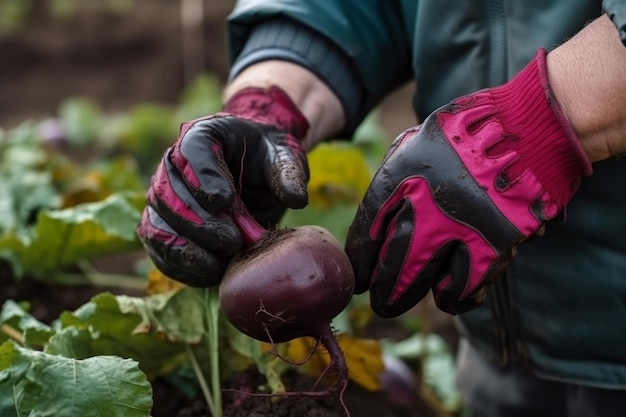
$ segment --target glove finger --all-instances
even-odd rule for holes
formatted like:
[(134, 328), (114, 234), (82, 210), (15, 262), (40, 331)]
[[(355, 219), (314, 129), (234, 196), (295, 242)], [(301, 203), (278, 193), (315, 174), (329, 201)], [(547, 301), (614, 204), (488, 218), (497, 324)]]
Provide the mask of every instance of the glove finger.
[[(400, 314), (411, 308), (423, 298), (434, 284), (441, 281), (446, 274), (450, 275), (450, 261), (459, 240), (469, 240), (474, 246), (478, 245), (478, 266), (487, 265), (493, 250), (486, 246), (484, 238), (471, 228), (453, 219), (443, 212), (439, 206), (437, 188), (433, 188), (426, 178), (419, 176), (405, 178), (394, 191), (388, 200), (380, 206), (380, 213), (395, 213), (382, 233), (386, 236), (379, 255), (379, 266), (374, 272), (370, 286), (372, 293), (373, 306), (382, 314), (391, 316)], [(474, 275), (469, 285), (463, 288), (466, 296), (476, 284)], [(459, 281), (468, 275), (458, 276)], [(381, 223), (376, 218), (372, 224)]]
[(457, 315), (476, 309), (483, 303), (486, 293), (486, 289), (481, 287), (472, 294), (461, 300), (443, 296), (441, 297), (435, 297), (435, 301), (438, 308), (443, 311), (453, 315)]
[(345, 249), (351, 261), (355, 274), (355, 293), (360, 294), (369, 289), (373, 271), (377, 266), (379, 255), (385, 239), (385, 234), (389, 223), (393, 218), (402, 201), (403, 195), (402, 187), (393, 188), (396, 183), (393, 178), (397, 175), (393, 168), (394, 164), (386, 164), (396, 156), (396, 150), (406, 136), (411, 134), (411, 129), (395, 139), (387, 151), (383, 162), (374, 177), (359, 206), (347, 233)]
[(497, 254), (492, 246), (478, 233), (468, 228), (465, 232), (464, 240), (456, 241), (450, 259), (448, 271), (433, 284), (433, 292), (436, 304), (442, 310), (452, 314), (459, 314), (478, 307), (483, 301), (485, 294), (484, 287), (493, 281), (497, 275), (502, 272), (511, 256), (502, 257)]
[(242, 247), (243, 241), (239, 230), (230, 217), (223, 213), (212, 213), (204, 209), (198, 202), (186, 185), (177, 169), (172, 164), (166, 154), (152, 179), (147, 198), (149, 204), (179, 235), (183, 235), (202, 247), (214, 253), (218, 256), (227, 256), (233, 254)]
[(181, 236), (164, 221), (151, 207), (147, 206), (143, 212), (137, 233), (147, 252), (157, 268), (166, 276), (194, 287), (206, 287), (218, 284), (225, 265), (209, 252), (200, 247), (188, 239)]
[[(181, 173), (184, 180), (204, 208), (214, 212), (221, 212), (230, 208), (237, 185), (235, 178), (245, 177), (246, 188), (256, 185), (257, 188), (265, 187), (284, 205), (291, 208), (302, 208), (308, 204), (307, 184), (309, 176), (306, 154), (300, 142), (292, 136), (270, 126), (228, 116), (206, 119), (184, 126), (181, 132), (182, 139), (178, 141), (171, 158), (173, 163)], [(260, 167), (264, 172), (253, 171), (248, 167)], [(252, 203), (243, 194), (244, 203)], [(239, 171), (234, 173), (230, 170), (235, 169)]]
[[(170, 160), (180, 173), (180, 177), (192, 192), (196, 199), (203, 208), (215, 213), (224, 212), (231, 206), (235, 192), (233, 177), (224, 158), (223, 151), (223, 141), (228, 140), (235, 140), (240, 143), (241, 139), (231, 139), (232, 130), (242, 130), (238, 123), (229, 123), (230, 117), (214, 117), (184, 124), (181, 128), (180, 138), (174, 146), (170, 154)], [(239, 132), (243, 137), (250, 136), (251, 132)]]
[(299, 209), (305, 207), (308, 203), (308, 193), (307, 186), (310, 175), (306, 154), (300, 142), (291, 135), (275, 130), (271, 130), (266, 133), (264, 140), (267, 146), (267, 157), (264, 162), (264, 175), (272, 193), (280, 202), (292, 209)]
[(352, 265), (355, 275), (355, 293), (359, 294), (363, 293), (369, 289), (372, 273), (376, 267), (379, 253), (383, 242), (381, 235), (379, 234), (372, 235), (370, 232), (374, 221), (377, 217), (378, 210), (379, 205), (370, 203), (370, 193), (368, 190), (363, 201), (357, 209), (354, 219), (349, 228), (346, 238), (345, 251)]
[(370, 295), (372, 308), (381, 317), (394, 317), (404, 313), (413, 307), (428, 294), (434, 281), (441, 275), (450, 253), (449, 246), (445, 245), (434, 248), (430, 246), (431, 235), (416, 224), (415, 209), (410, 200), (406, 199), (397, 213), (389, 223), (386, 233), (386, 239), (380, 250), (378, 265), (372, 276), (372, 281), (370, 285)]
[(463, 295), (466, 289), (470, 272), (470, 261), (469, 250), (463, 241), (456, 241), (449, 244), (451, 254), (449, 258), (448, 269), (433, 280), (433, 296), (436, 304), (440, 310), (455, 315), (468, 311), (475, 308), (480, 305), (484, 296), (484, 288), (478, 287), (471, 293)]

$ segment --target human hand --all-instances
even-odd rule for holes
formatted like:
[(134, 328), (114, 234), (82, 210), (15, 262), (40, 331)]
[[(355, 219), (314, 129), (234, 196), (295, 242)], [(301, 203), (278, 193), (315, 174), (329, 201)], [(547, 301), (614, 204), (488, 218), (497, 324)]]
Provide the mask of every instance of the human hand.
[(515, 247), (538, 232), (545, 223), (560, 214), (575, 192), (582, 176), (591, 174), (590, 165), (550, 89), (545, 62), (545, 51), (539, 50), (534, 60), (507, 84), (459, 98), (434, 112), (419, 127), (407, 130), (394, 141), (359, 207), (346, 239), (346, 249), (355, 270), (358, 294), (369, 289), (372, 309), (381, 317), (394, 317), (409, 310), (431, 290), (439, 309), (455, 314), (477, 307), (484, 297), (484, 286), (495, 278), (512, 258)]
[(303, 208), (308, 202), (307, 185), (309, 174), (306, 154), (300, 142), (308, 130), (308, 122), (285, 93), (276, 86), (268, 89), (246, 88), (234, 95), (226, 104), (223, 112), (182, 124), (178, 140), (166, 152), (152, 179), (147, 195), (147, 203), (137, 233), (153, 262), (166, 275), (189, 285), (202, 287), (218, 284), (225, 266), (232, 255), (243, 246), (243, 238), (229, 214), (237, 193), (257, 222), (266, 227), (274, 226), (287, 208)]

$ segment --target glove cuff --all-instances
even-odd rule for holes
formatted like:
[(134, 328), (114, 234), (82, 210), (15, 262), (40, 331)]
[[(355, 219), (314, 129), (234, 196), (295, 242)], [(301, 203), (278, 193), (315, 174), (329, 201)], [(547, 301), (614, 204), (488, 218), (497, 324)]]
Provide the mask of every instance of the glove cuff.
[(498, 148), (514, 149), (520, 157), (525, 159), (525, 163), (513, 164), (509, 170), (509, 174), (513, 179), (521, 175), (528, 168), (538, 179), (554, 203), (563, 208), (571, 198), (578, 187), (582, 176), (592, 174), (591, 165), (565, 115), (559, 105), (550, 87), (546, 63), (546, 51), (539, 48), (534, 59), (508, 83), (492, 89), (491, 94), (506, 136), (511, 138), (494, 146), (489, 152), (499, 153)]
[(274, 125), (300, 140), (304, 138), (309, 128), (309, 123), (289, 96), (279, 87), (273, 85), (268, 88), (252, 87), (248, 87), (241, 90), (231, 97), (225, 105), (223, 111), (244, 118), (250, 119), (261, 123)]

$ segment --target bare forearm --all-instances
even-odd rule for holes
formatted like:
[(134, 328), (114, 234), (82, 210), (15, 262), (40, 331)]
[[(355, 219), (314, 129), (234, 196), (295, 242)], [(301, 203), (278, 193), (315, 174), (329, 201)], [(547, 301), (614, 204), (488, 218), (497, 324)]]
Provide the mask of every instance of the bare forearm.
[(242, 88), (253, 86), (258, 87), (268, 87), (272, 85), (277, 85), (286, 92), (299, 108), (310, 124), (309, 132), (303, 142), (306, 149), (310, 150), (319, 142), (330, 137), (340, 131), (344, 123), (344, 112), (339, 100), (327, 86), (312, 73), (301, 66), (286, 61), (272, 60), (258, 63), (248, 68), (238, 75), (226, 88), (224, 94), (225, 101)]
[(547, 63), (551, 86), (558, 101), (569, 120), (591, 162), (597, 161), (626, 152), (626, 70), (626, 49), (621, 42), (616, 28), (607, 16), (602, 16), (591, 23), (574, 37), (548, 54)]

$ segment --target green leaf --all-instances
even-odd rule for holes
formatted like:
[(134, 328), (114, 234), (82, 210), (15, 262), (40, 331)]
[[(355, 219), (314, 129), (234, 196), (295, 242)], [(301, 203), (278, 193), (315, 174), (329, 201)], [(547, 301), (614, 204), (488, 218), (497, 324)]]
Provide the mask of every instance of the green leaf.
[(202, 300), (197, 289), (187, 287), (175, 292), (163, 294), (159, 294), (141, 298), (122, 295), (116, 297), (121, 312), (139, 316), (141, 321), (134, 330), (134, 334), (153, 332), (162, 333), (172, 342), (183, 342), (192, 344), (201, 342), (202, 338), (207, 331), (204, 321)]
[(27, 122), (7, 132), (5, 136), (0, 137), (0, 193), (0, 235), (10, 232), (20, 236), (26, 234), (38, 211), (42, 209), (54, 209), (60, 206), (61, 200), (53, 185), (53, 177), (50, 171), (46, 169), (50, 158), (42, 148), (34, 124)]
[(33, 6), (33, 0), (4, 0), (0, 2), (0, 34), (13, 31), (23, 26), (26, 22), (29, 14)]
[(420, 359), (422, 363), (423, 376), (425, 384), (431, 389), (440, 400), (443, 407), (451, 411), (457, 410), (460, 405), (460, 395), (457, 390), (455, 383), (456, 370), (454, 357), (448, 345), (441, 336), (434, 334), (416, 334), (404, 340), (393, 342), (386, 340), (382, 341), (385, 353), (404, 359)]
[(40, 276), (81, 260), (138, 248), (140, 247), (135, 231), (145, 202), (143, 193), (135, 192), (116, 193), (101, 201), (82, 204), (62, 210), (40, 210), (30, 236), (21, 236), (11, 233), (0, 236), (0, 257), (10, 261), (18, 275), (25, 270)]
[[(151, 378), (169, 373), (187, 361), (184, 343), (168, 340), (168, 334), (153, 326), (151, 320), (140, 314), (121, 311), (117, 296), (107, 293), (97, 295), (74, 312), (64, 312), (59, 319), (59, 328), (57, 334), (51, 337), (45, 351), (54, 354), (81, 359), (98, 355), (113, 355), (131, 358), (139, 362), (141, 369)], [(149, 302), (145, 303), (163, 309), (169, 309), (168, 303)], [(149, 312), (150, 317), (159, 316), (157, 312)], [(178, 316), (176, 321), (184, 323), (187, 319), (181, 321), (182, 316)], [(139, 297), (133, 304), (137, 305), (142, 304)], [(121, 302), (128, 307), (128, 301)], [(141, 309), (147, 311), (148, 305)], [(174, 315), (169, 314), (173, 321)], [(147, 299), (153, 300), (152, 296)]]
[(176, 119), (186, 121), (215, 113), (220, 111), (222, 107), (222, 84), (216, 75), (206, 73), (198, 76), (190, 85), (186, 87), (176, 112)]
[(379, 115), (377, 111), (372, 111), (359, 126), (354, 135), (352, 141), (354, 145), (360, 148), (363, 152), (370, 168), (373, 172), (377, 170), (382, 160), (392, 141), (384, 131), (379, 122)]
[(348, 229), (356, 211), (357, 204), (336, 203), (329, 207), (317, 207), (313, 205), (309, 205), (303, 209), (293, 210), (288, 210), (281, 221), (281, 226), (286, 227), (291, 227), (314, 224), (325, 228), (331, 232), (339, 242), (343, 244), (348, 231)]
[(127, 192), (132, 191), (141, 192), (145, 191), (145, 186), (140, 178), (135, 159), (127, 155), (103, 160), (99, 160), (81, 169), (75, 168), (59, 186), (63, 199), (63, 206), (67, 208), (75, 206), (79, 204), (100, 201), (117, 192)]
[(139, 162), (143, 166), (156, 166), (156, 162), (161, 158), (165, 149), (173, 143), (177, 135), (179, 123), (174, 118), (173, 113), (173, 109), (167, 106), (157, 104), (143, 103), (135, 106), (131, 109), (118, 133), (119, 135), (119, 145), (124, 151), (132, 154)]
[(59, 19), (68, 18), (74, 15), (77, 11), (80, 4), (80, 0), (55, 0), (50, 2), (48, 1), (51, 13), (55, 18)]
[(59, 116), (64, 127), (68, 141), (73, 144), (79, 147), (83, 147), (91, 143), (98, 138), (103, 116), (99, 107), (96, 102), (87, 98), (77, 97), (68, 99), (61, 103), (59, 111)]
[[(41, 322), (27, 312), (24, 306), (12, 300), (7, 300), (3, 305), (0, 314), (0, 324), (22, 333), (24, 340), (24, 345), (28, 347), (42, 347), (54, 333), (54, 330), (49, 326)], [(0, 342), (5, 342), (8, 338), (6, 333), (6, 328), (3, 328), (4, 332), (0, 333)]]
[[(254, 362), (258, 369), (266, 378), (271, 392), (285, 392), (286, 388), (281, 380), (280, 375), (282, 372), (289, 368), (288, 364), (275, 356), (262, 350), (262, 343), (244, 334), (233, 326), (228, 323), (225, 327), (225, 331), (228, 342), (228, 346), (236, 353), (240, 355), (244, 358), (248, 358)], [(238, 356), (228, 354), (228, 359), (233, 359)], [(242, 358), (238, 358), (238, 362), (243, 363)]]
[(77, 416), (137, 417), (150, 416), (153, 403), (152, 398), (152, 389), (145, 375), (140, 370), (135, 361), (112, 356), (99, 356), (78, 360), (22, 348), (11, 342), (5, 342), (0, 348), (0, 415), (9, 417), (30, 416), (72, 417)]

